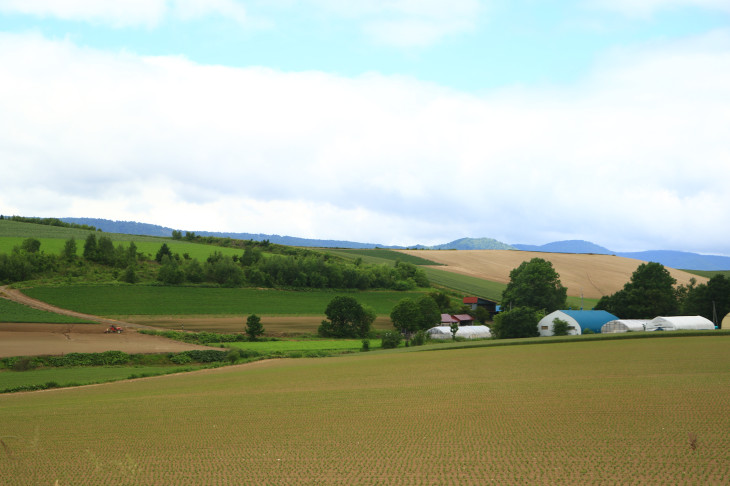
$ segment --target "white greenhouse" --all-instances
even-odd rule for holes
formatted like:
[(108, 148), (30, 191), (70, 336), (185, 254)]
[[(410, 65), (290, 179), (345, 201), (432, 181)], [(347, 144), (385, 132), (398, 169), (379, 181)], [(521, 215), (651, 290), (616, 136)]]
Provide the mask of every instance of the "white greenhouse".
[(618, 319), (618, 317), (603, 310), (557, 310), (547, 315), (540, 320), (538, 324), (539, 335), (545, 337), (554, 335), (553, 329), (555, 319), (559, 319), (568, 323), (568, 335), (579, 335), (589, 330), (594, 333), (601, 333), (601, 327), (609, 321)]
[(715, 326), (711, 321), (701, 316), (672, 316), (668, 317), (657, 317), (647, 323), (647, 331), (653, 331), (662, 330), (666, 331), (683, 330), (714, 330)]
[(601, 333), (615, 333), (634, 332), (645, 331), (649, 322), (649, 319), (616, 319), (608, 322), (601, 327)]
[[(472, 325), (470, 326), (460, 326), (455, 336), (457, 337), (468, 339), (483, 339), (492, 337), (489, 327), (482, 325)], [(439, 326), (431, 328), (427, 332), (431, 339), (452, 339), (451, 329), (450, 326)]]

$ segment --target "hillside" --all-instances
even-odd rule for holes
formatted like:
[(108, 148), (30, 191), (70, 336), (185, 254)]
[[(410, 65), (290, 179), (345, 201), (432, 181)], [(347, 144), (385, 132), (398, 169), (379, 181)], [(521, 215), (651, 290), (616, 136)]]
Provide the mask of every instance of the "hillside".
[[(441, 270), (507, 284), (510, 271), (524, 261), (537, 257), (550, 261), (560, 276), (562, 284), (568, 288), (568, 295), (595, 298), (614, 293), (622, 288), (642, 261), (611, 255), (548, 253), (501, 250), (475, 250), (453, 251), (425, 250), (397, 250), (401, 253), (417, 256), (433, 261), (445, 266), (434, 267)], [(668, 268), (678, 284), (688, 284), (690, 279), (694, 277), (700, 283), (707, 282), (708, 279), (679, 270)]]

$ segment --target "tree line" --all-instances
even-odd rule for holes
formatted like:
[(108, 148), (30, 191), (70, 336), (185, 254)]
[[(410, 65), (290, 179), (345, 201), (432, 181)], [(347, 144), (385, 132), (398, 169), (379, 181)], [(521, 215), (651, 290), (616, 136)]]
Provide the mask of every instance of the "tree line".
[(249, 242), (241, 255), (227, 256), (216, 250), (203, 262), (184, 254), (173, 253), (167, 244), (163, 243), (153, 259), (139, 252), (135, 243), (114, 245), (111, 238), (90, 233), (86, 238), (81, 249), (74, 238), (66, 240), (60, 255), (49, 255), (40, 250), (41, 242), (33, 238), (26, 239), (9, 254), (0, 254), (0, 282), (8, 283), (27, 280), (39, 275), (79, 272), (85, 264), (94, 264), (113, 269), (118, 279), (130, 283), (138, 283), (141, 273), (146, 275), (152, 272), (156, 281), (168, 285), (207, 283), (233, 287), (248, 285), (272, 288), (381, 289), (406, 290), (431, 286), (424, 271), (411, 263), (397, 261), (394, 266), (365, 264), (360, 261), (352, 263), (313, 251), (286, 250), (278, 249), (278, 254), (268, 252), (269, 244), (262, 242)]

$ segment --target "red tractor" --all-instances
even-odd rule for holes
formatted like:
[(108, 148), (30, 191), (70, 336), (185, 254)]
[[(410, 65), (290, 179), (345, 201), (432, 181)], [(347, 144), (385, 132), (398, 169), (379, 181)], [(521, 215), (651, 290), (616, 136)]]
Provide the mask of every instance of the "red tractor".
[(104, 333), (121, 333), (125, 330), (121, 327), (116, 325), (112, 325), (104, 331), (106, 332)]

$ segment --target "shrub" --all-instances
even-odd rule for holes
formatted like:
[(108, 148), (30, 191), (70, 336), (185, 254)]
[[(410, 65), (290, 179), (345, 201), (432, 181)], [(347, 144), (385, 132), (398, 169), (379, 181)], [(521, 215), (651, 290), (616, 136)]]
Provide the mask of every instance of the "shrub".
[(382, 337), (382, 348), (389, 349), (398, 347), (402, 340), (402, 336), (400, 332), (396, 331), (386, 331)]
[(567, 321), (557, 318), (553, 319), (553, 336), (567, 336), (569, 329), (569, 324)]
[(190, 356), (184, 353), (180, 353), (174, 355), (170, 357), (170, 361), (175, 364), (188, 364), (192, 362), (193, 360)]
[(428, 336), (425, 330), (420, 330), (416, 332), (411, 340), (411, 345), (414, 346), (420, 346), (424, 344), (425, 344), (426, 340), (427, 340)]
[(12, 371), (26, 371), (31, 370), (36, 368), (36, 364), (34, 362), (32, 358), (27, 357), (23, 357), (15, 361), (12, 365)]
[(361, 352), (366, 352), (370, 350), (370, 340), (368, 339), (363, 339), (362, 342)]

